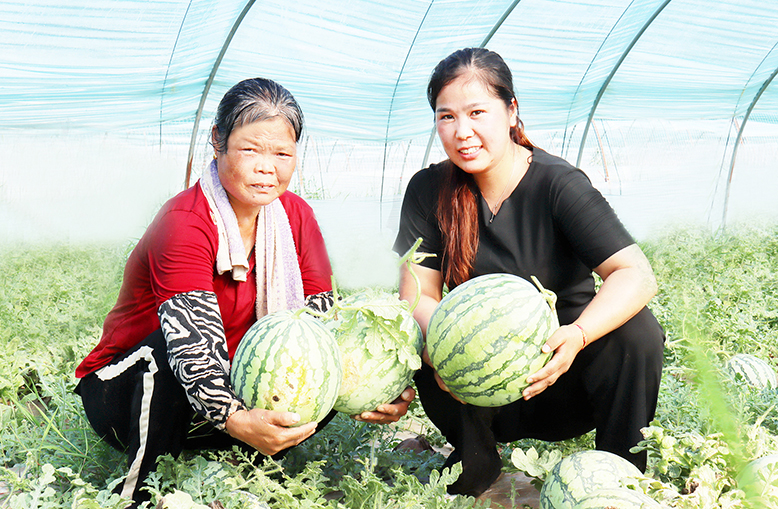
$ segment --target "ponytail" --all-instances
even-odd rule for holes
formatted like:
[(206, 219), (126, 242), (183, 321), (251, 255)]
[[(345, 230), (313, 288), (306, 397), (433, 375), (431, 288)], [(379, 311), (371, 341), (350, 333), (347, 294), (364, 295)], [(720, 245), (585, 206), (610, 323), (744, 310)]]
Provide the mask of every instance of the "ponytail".
[(441, 263), (444, 281), (450, 289), (472, 278), (475, 259), (479, 241), (478, 228), (478, 208), (476, 186), (473, 176), (458, 168), (450, 160), (444, 162), (443, 179), (438, 198), (437, 217), (442, 233), (443, 243), (443, 251)]

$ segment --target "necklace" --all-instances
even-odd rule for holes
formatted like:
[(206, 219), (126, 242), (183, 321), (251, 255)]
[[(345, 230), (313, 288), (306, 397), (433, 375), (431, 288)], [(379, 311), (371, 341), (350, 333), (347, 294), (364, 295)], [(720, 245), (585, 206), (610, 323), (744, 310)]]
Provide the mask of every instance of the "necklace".
[(498, 200), (493, 207), (489, 207), (491, 214), (489, 221), (490, 225), (492, 223), (497, 213), (498, 213), (502, 203), (506, 197), (506, 193), (510, 185), (514, 178), (518, 164), (517, 163), (518, 159), (516, 158), (514, 162), (511, 174)]

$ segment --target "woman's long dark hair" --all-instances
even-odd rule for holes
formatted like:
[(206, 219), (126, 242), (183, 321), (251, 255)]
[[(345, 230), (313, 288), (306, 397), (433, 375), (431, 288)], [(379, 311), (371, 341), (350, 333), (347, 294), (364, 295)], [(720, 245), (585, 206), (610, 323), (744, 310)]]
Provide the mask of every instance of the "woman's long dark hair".
[[(479, 240), (478, 229), (478, 206), (476, 198), (476, 185), (472, 175), (465, 172), (448, 160), (444, 164), (444, 176), (438, 198), (437, 217), (443, 236), (443, 248), (442, 265), (444, 282), (451, 288), (468, 280), (472, 275)], [(438, 95), (445, 86), (464, 74), (469, 74), (478, 79), (497, 97), (510, 107), (515, 98), (511, 71), (500, 55), (484, 48), (464, 48), (453, 53), (438, 63), (431, 75), (427, 89), (428, 101), (434, 112)], [(517, 111), (517, 124), (510, 129), (510, 137), (514, 143), (531, 149), (533, 145), (526, 136)]]

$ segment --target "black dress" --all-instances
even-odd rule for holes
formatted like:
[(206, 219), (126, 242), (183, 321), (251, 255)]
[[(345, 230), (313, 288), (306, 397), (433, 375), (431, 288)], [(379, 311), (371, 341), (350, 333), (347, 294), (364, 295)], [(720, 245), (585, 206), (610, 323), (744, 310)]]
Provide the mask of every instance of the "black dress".
[[(576, 437), (596, 428), (596, 448), (619, 454), (645, 471), (646, 453), (633, 454), (628, 451), (642, 439), (641, 431), (654, 417), (662, 369), (664, 332), (648, 309), (644, 308), (624, 325), (587, 346), (578, 354), (571, 367), (555, 384), (528, 401), (520, 400), (504, 407), (489, 409), (460, 404), (437, 386), (431, 368), (424, 365), (415, 378), (419, 396), (426, 413), (455, 448), (447, 464), (462, 460), (464, 473), (448, 491), (478, 496), (499, 475), (500, 459), (496, 451), (496, 442), (508, 442), (524, 438), (535, 438), (552, 441)], [(498, 214), (493, 217), (485, 200), (479, 195), (479, 244), (472, 277), (490, 273), (509, 273), (528, 279), (535, 275), (544, 287), (556, 293), (560, 325), (572, 323), (596, 294), (592, 270), (612, 255), (635, 242), (607, 202), (582, 172), (561, 159), (535, 147), (530, 166), (514, 191), (502, 204)], [(398, 234), (394, 246), (396, 252), (405, 253), (419, 236), (424, 239), (418, 251), (438, 254), (423, 261), (422, 265), (439, 271), (442, 248), (441, 233), (435, 216), (442, 165), (434, 165), (417, 173), (409, 183), (403, 203)]]

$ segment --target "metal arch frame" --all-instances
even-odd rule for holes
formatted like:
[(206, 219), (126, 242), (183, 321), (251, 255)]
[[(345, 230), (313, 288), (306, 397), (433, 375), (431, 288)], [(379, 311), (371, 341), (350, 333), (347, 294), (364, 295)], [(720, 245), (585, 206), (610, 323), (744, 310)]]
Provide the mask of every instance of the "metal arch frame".
[(236, 19), (232, 27), (223, 44), (218, 56), (215, 61), (205, 85), (196, 113), (189, 148), (187, 162), (185, 182), (185, 188), (189, 187), (195, 145), (200, 122), (205, 102), (219, 67), (237, 30), (250, 9), (254, 4), (256, 0), (248, 0), (243, 9)]
[(159, 133), (159, 138), (160, 150), (162, 146), (163, 113), (165, 90), (169, 73), (179, 40), (190, 9), (194, 0), (190, 0), (181, 21), (169, 59), (160, 93), (160, 110)]
[[(763, 84), (755, 95), (745, 113), (735, 140), (733, 150), (728, 176), (722, 215), (722, 229), (726, 224), (726, 218), (728, 210), (730, 192), (732, 179), (738, 150), (746, 124), (753, 110), (763, 94), (778, 74), (778, 68), (776, 68)], [(777, 47), (774, 45), (773, 50)]]
[[(514, 0), (508, 8), (504, 12), (502, 15), (482, 41), (479, 46), (482, 48), (486, 46), (491, 39), (510, 15), (521, 0)], [(434, 139), (436, 133), (436, 129), (433, 125), (427, 145), (421, 167), (424, 168), (428, 165), (428, 161)]]
[(632, 0), (621, 14), (603, 39), (601, 43), (581, 77), (574, 93), (571, 99), (564, 131), (562, 144), (560, 152), (561, 156), (565, 157), (565, 150), (566, 144), (569, 151), (570, 144), (572, 137), (573, 128), (570, 134), (570, 138), (567, 137), (567, 131), (570, 124), (570, 119), (574, 103), (579, 92), (586, 77), (593, 66), (603, 48), (608, 40), (622, 20), (627, 12), (630, 10), (636, 0)]
[(384, 149), (382, 167), (381, 182), (379, 198), (379, 204), (382, 205), (383, 201), (384, 186), (388, 148), (388, 140), (394, 102), (399, 85), (401, 79), (405, 68), (418, 36), (435, 1), (431, 0), (422, 18), (411, 42), (400, 70), (397, 77), (390, 102), (386, 125)]
[(580, 167), (586, 140), (590, 126), (597, 108), (606, 90), (619, 68), (641, 37), (653, 22), (672, 0), (665, 0), (656, 10), (636, 34), (619, 59), (601, 86), (591, 108), (582, 136), (575, 166)]

